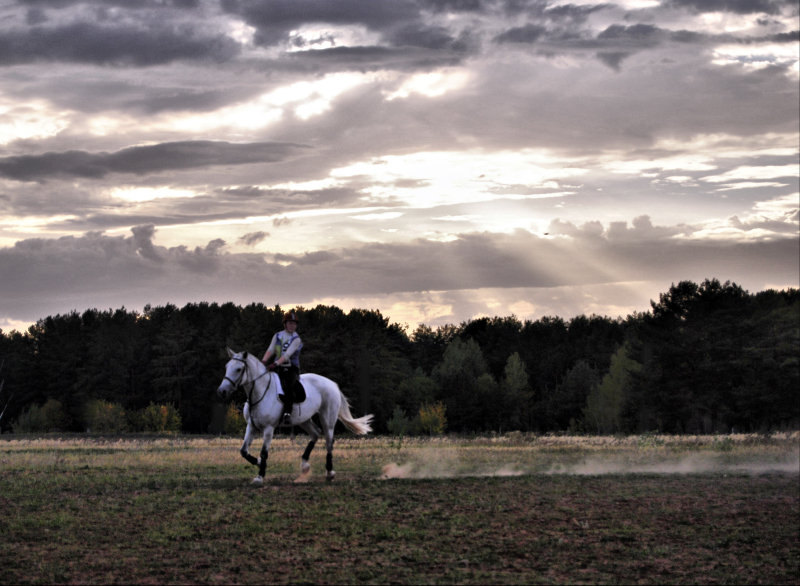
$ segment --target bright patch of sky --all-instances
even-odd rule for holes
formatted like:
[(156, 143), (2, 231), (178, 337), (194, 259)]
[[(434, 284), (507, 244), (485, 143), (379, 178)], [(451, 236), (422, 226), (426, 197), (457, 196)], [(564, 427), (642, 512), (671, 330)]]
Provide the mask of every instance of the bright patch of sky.
[[(418, 208), (430, 208), (457, 202), (463, 204), (500, 199), (558, 197), (565, 195), (559, 181), (571, 181), (585, 173), (585, 169), (558, 165), (557, 159), (544, 152), (526, 149), (521, 151), (485, 152), (427, 152), (393, 156), (384, 156), (334, 169), (330, 174), (337, 179), (368, 178), (371, 186), (364, 190), (373, 202), (394, 201), (402, 205)], [(403, 187), (401, 179), (414, 179), (413, 186)], [(539, 189), (543, 192), (528, 193), (531, 189)]]
[(5, 145), (16, 140), (45, 139), (56, 135), (69, 126), (68, 116), (65, 112), (55, 109), (45, 100), (33, 100), (23, 104), (4, 96), (0, 92), (0, 145)]
[(788, 70), (796, 77), (799, 70), (800, 57), (796, 47), (774, 44), (757, 44), (755, 45), (720, 45), (713, 50), (714, 58), (713, 63), (717, 65), (740, 65), (749, 69), (756, 70), (778, 65), (788, 66)]
[(387, 101), (402, 98), (408, 98), (412, 93), (432, 98), (438, 97), (452, 91), (461, 89), (469, 83), (470, 75), (468, 71), (461, 69), (455, 71), (445, 70), (413, 75), (403, 81), (397, 90), (385, 93)]

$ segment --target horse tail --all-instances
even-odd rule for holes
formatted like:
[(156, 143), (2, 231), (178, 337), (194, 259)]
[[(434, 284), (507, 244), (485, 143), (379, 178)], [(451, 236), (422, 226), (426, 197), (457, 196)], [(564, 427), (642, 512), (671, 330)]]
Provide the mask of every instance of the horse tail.
[(366, 435), (372, 431), (371, 424), (374, 416), (370, 414), (358, 418), (354, 418), (350, 410), (349, 402), (346, 396), (339, 390), (341, 397), (341, 402), (338, 415), (338, 419), (343, 423), (348, 430), (357, 435)]

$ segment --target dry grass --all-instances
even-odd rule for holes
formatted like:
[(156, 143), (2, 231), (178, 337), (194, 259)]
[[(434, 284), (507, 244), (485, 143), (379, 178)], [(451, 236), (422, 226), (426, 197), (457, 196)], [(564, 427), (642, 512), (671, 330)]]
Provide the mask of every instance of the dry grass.
[[(316, 472), (306, 484), (293, 484), (306, 438), (277, 437), (270, 456), (267, 482), (259, 489), (248, 484), (255, 470), (239, 457), (240, 438), (164, 437), (89, 438), (85, 437), (0, 438), (0, 536), (0, 583), (357, 583), (374, 584), (685, 583), (798, 583), (800, 496), (797, 486), (799, 433), (771, 436), (662, 437), (653, 435), (619, 438), (535, 436), (337, 439), (335, 452), (336, 482), (324, 482), (324, 448), (311, 456)], [(692, 459), (706, 462), (705, 469), (676, 466)]]
[[(400, 438), (386, 437), (360, 438), (337, 438), (334, 453), (337, 470), (356, 472), (360, 475), (382, 477), (388, 464), (417, 469), (415, 476), (444, 477), (462, 475), (520, 474), (661, 472), (668, 473), (743, 471), (750, 469), (756, 473), (775, 471), (800, 471), (800, 431), (766, 435), (751, 434), (692, 436), (645, 435), (635, 436), (542, 436), (514, 433), (501, 436), (466, 438), (448, 436)], [(39, 437), (0, 436), (0, 464), (5, 469), (63, 469), (87, 467), (124, 470), (140, 467), (166, 469), (233, 465), (239, 463), (240, 438), (176, 436), (158, 438), (129, 436), (110, 438), (54, 435)], [(299, 435), (293, 438), (278, 435), (272, 442), (268, 470), (281, 475), (293, 471), (306, 444), (306, 436)], [(320, 443), (312, 456), (312, 463), (319, 465), (324, 461), (324, 446)], [(257, 439), (250, 449), (257, 454), (260, 443)]]

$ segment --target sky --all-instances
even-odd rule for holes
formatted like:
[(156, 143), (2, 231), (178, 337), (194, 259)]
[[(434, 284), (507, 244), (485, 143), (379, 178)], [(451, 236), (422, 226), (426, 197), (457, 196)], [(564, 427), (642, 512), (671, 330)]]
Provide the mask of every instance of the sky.
[(521, 320), (596, 314), (617, 318), (643, 311), (678, 281), (731, 280), (751, 292), (799, 286), (800, 18), (796, 0), (234, 0), (0, 0), (0, 329), (22, 331), (43, 317), (71, 312), (206, 302), (378, 310), (394, 324), (437, 327), (487, 316), (515, 316)]

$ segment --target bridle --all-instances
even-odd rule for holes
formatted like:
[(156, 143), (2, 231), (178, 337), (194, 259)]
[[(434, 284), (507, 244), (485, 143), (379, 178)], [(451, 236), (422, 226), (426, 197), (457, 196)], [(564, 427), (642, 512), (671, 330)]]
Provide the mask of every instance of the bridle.
[[(262, 374), (246, 383), (243, 380), (246, 374), (249, 376), (248, 363), (246, 359), (236, 356), (232, 356), (232, 359), (242, 362), (244, 367), (235, 381), (226, 375), (224, 376), (224, 380), (228, 381), (233, 385), (235, 389), (240, 387), (244, 389), (251, 412), (253, 408), (265, 398), (271, 386), (272, 378), (269, 376), (267, 386), (261, 397), (255, 402), (252, 401), (252, 394), (255, 389), (256, 382), (261, 378), (269, 374), (270, 370), (265, 370)], [(245, 384), (249, 384), (249, 390), (245, 389)]]

